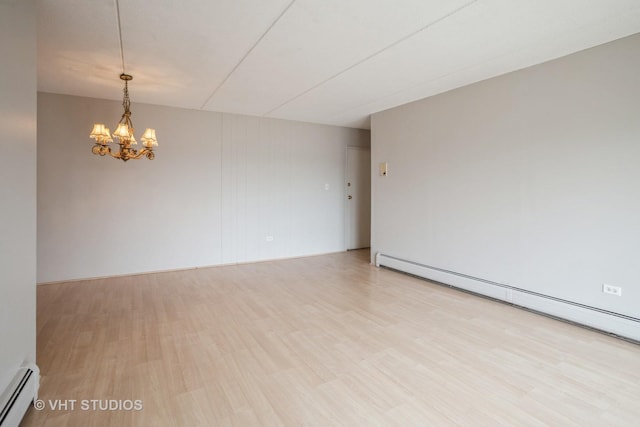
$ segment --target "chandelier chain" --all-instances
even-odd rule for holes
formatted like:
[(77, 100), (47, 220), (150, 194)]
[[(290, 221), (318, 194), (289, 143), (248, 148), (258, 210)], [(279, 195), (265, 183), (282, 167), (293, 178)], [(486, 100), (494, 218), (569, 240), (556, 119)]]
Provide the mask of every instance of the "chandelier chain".
[(129, 113), (130, 115), (130, 99), (128, 89), (128, 82), (129, 81), (125, 80), (125, 85), (123, 91), (124, 94), (123, 99), (123, 104), (122, 104), (125, 111), (125, 114)]
[(122, 69), (122, 74), (126, 74), (124, 56), (123, 41), (121, 23), (119, 3), (119, 0), (115, 0), (116, 10), (119, 41), (120, 52)]

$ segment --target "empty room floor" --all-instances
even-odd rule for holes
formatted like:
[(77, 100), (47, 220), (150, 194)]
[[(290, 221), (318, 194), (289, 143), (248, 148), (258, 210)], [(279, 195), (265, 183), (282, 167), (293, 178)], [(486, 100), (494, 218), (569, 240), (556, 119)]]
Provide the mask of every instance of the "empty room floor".
[(249, 426), (253, 425), (452, 426), (637, 426), (640, 418), (640, 346), (610, 336), (369, 264), (369, 251), (354, 251), (314, 257), (38, 286), (37, 291), (37, 355), (42, 377), (39, 397), (45, 409), (30, 408), (22, 426)]

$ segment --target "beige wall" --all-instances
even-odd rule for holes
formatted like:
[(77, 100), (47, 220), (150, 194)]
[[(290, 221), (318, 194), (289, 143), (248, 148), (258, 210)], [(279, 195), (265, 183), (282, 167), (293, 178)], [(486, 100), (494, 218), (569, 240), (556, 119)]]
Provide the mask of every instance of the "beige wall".
[(343, 188), (346, 145), (369, 145), (369, 131), (296, 122), (139, 104), (132, 104), (133, 124), (141, 130), (148, 126), (156, 128), (160, 144), (155, 160), (119, 161), (92, 155), (89, 134), (93, 122), (106, 120), (113, 127), (121, 115), (121, 102), (39, 93), (38, 101), (38, 281), (43, 282), (203, 266), (323, 253), (344, 250)]
[(17, 369), (25, 363), (35, 363), (35, 330), (36, 230), (36, 92), (37, 88), (36, 65), (36, 12), (34, 0), (0, 2), (0, 318), (0, 395), (16, 373)]
[[(372, 120), (373, 204), (372, 253), (380, 253), (629, 316), (640, 318), (640, 274), (637, 267), (640, 254), (640, 107), (640, 34), (539, 65), (373, 115)], [(602, 294), (603, 282), (622, 287), (622, 297)], [(385, 178), (377, 176), (378, 163), (387, 161), (390, 174)]]

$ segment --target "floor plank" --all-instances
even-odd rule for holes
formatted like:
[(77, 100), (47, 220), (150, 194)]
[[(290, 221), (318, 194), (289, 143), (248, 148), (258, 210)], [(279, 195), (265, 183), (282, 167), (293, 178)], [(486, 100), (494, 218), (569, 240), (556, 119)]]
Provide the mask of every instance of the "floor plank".
[[(369, 265), (369, 251), (352, 252), (287, 260), (38, 286), (37, 293), (37, 354), (42, 376), (40, 396), (47, 406), (42, 412), (30, 407), (22, 426), (164, 426), (339, 425), (394, 426), (422, 425), (635, 426), (640, 417), (640, 346), (487, 299)], [(143, 410), (82, 410), (81, 400), (142, 400)], [(53, 410), (49, 401), (76, 399), (75, 410)]]

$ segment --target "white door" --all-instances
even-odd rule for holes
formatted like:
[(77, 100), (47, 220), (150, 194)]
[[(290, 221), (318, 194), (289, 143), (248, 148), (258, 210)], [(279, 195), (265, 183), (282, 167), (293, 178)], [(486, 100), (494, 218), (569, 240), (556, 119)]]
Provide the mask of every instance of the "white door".
[(370, 247), (370, 227), (371, 205), (371, 159), (370, 150), (357, 147), (348, 147), (347, 152), (345, 193), (346, 201), (346, 242), (347, 250)]

